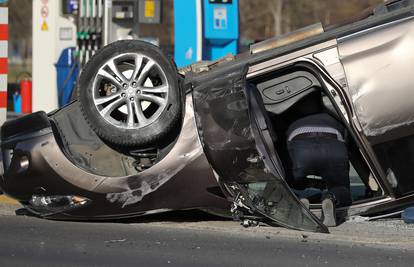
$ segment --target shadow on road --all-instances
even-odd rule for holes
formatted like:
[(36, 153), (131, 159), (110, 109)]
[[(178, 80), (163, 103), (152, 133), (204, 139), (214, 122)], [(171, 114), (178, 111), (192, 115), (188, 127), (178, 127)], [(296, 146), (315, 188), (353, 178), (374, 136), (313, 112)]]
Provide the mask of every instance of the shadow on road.
[[(77, 220), (64, 220), (67, 221), (76, 222), (105, 223), (110, 223), (133, 224), (141, 223), (164, 222), (181, 222), (185, 223), (192, 222), (224, 221), (232, 220), (229, 214), (224, 214), (224, 213), (220, 216), (211, 214), (213, 213), (215, 214), (218, 212), (212, 211), (209, 213), (199, 210), (184, 210), (182, 211), (169, 211), (161, 213), (139, 216), (131, 218), (123, 219), (96, 220), (79, 221)], [(23, 208), (15, 210), (15, 214), (18, 216), (39, 217), (33, 214), (29, 211)]]

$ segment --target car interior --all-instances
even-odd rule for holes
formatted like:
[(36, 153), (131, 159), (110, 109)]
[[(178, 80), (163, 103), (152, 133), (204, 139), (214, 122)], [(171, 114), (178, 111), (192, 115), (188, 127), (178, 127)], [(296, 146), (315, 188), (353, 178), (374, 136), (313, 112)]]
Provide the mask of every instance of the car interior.
[[(305, 67), (294, 67), (271, 73), (270, 73), (248, 81), (249, 89), (256, 90), (261, 94), (253, 94), (254, 97), (261, 97), (260, 102), (263, 104), (267, 119), (271, 129), (272, 141), (285, 173), (285, 178), (290, 187), (299, 198), (307, 198), (312, 206), (316, 208), (321, 203), (321, 196), (326, 187), (322, 178), (311, 174), (307, 175), (307, 181), (306, 185), (300, 185), (292, 183), (292, 173), (291, 175), (292, 164), (287, 149), (286, 132), (291, 123), (303, 117), (314, 114), (323, 113), (327, 113), (346, 126), (331, 100), (326, 94), (321, 82), (318, 77)], [(345, 138), (348, 150), (350, 162), (350, 169), (349, 173), (353, 205), (366, 202), (383, 194), (380, 187), (373, 177), (370, 170), (361, 153), (356, 142), (351, 134), (347, 134)]]

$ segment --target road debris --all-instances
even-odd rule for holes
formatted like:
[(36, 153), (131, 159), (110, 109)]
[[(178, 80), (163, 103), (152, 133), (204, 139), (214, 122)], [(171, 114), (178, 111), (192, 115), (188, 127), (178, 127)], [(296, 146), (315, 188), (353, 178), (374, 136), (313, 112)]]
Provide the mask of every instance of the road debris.
[(106, 243), (117, 243), (124, 242), (128, 239), (118, 239), (116, 240), (110, 240), (104, 242)]

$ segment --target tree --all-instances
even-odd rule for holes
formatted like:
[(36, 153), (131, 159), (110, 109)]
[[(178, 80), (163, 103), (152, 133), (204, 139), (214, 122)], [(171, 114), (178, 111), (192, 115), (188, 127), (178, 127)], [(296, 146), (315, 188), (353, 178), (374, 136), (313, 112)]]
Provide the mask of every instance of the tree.
[(283, 31), (282, 26), (283, 28), (283, 12), (284, 4), (285, 0), (272, 0), (267, 2), (268, 4), (269, 9), (273, 18), (274, 26), (274, 36), (276, 36), (281, 35)]
[(299, 28), (319, 22), (326, 25), (337, 23), (354, 16), (369, 7), (383, 2), (383, 0), (349, 0), (345, 1), (341, 0), (296, 0), (292, 1), (284, 0), (239, 0), (240, 10), (240, 21), (242, 38), (256, 40), (260, 40), (283, 34)]

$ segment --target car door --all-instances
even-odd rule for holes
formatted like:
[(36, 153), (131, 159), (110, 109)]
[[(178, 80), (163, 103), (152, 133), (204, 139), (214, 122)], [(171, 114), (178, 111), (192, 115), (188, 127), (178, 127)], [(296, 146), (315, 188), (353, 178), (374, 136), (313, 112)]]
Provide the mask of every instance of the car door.
[(272, 126), (268, 123), (261, 99), (254, 86), (246, 85), (245, 75), (247, 70), (242, 64), (232, 64), (191, 78), (186, 82), (193, 87), (193, 97), (195, 113), (199, 134), (205, 153), (221, 184), (226, 188), (234, 203), (234, 209), (243, 209), (247, 215), (262, 216), (270, 223), (294, 229), (317, 232), (328, 232), (327, 228), (302, 204), (290, 189), (285, 180), (283, 168), (273, 144)]
[(382, 176), (386, 178), (382, 183), (390, 193), (398, 197), (414, 194), (414, 184), (412, 180), (412, 175), (414, 168), (414, 82), (412, 71), (414, 67), (414, 54), (410, 52), (414, 44), (414, 17), (410, 12), (407, 16), (381, 25), (377, 27), (368, 29), (340, 39), (338, 48), (340, 56), (346, 75), (350, 97), (356, 117), (355, 121), (364, 137), (372, 149), (381, 168)]

